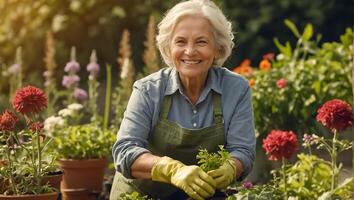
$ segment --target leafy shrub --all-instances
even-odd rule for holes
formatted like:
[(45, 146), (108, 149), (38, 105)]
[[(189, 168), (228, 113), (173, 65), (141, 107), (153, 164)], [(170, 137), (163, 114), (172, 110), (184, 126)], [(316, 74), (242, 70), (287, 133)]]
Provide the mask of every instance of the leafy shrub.
[[(320, 36), (315, 40), (310, 40), (313, 36), (313, 30), (312, 25), (308, 24), (301, 35), (297, 29), (289, 20), (285, 22), (298, 39), (295, 49), (287, 42), (283, 45), (277, 40), (274, 41), (281, 52), (272, 63), (272, 69), (266, 71), (262, 70), (254, 72), (251, 78), (255, 80), (255, 84), (252, 87), (254, 112), (257, 131), (261, 134), (267, 133), (270, 129), (294, 130), (299, 133), (316, 129), (315, 117), (317, 109), (322, 102), (336, 98), (344, 100), (348, 102), (352, 102), (351, 93), (351, 77), (352, 45), (353, 35), (352, 30), (348, 28), (345, 34), (341, 36), (340, 42), (324, 43), (321, 48), (317, 46)], [(277, 86), (277, 81), (282, 80), (286, 80), (286, 85), (282, 87)]]

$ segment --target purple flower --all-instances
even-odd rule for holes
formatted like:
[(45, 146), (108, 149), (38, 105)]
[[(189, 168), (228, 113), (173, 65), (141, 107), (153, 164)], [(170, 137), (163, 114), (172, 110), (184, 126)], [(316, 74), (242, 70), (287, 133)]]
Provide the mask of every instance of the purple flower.
[(65, 72), (74, 73), (78, 72), (80, 70), (80, 66), (79, 63), (74, 60), (73, 60), (69, 62), (68, 62), (65, 67), (64, 70)]
[(100, 69), (99, 65), (95, 62), (90, 62), (87, 66), (87, 71), (90, 72), (91, 75), (97, 76), (97, 73), (98, 75)]
[(75, 88), (74, 93), (74, 98), (78, 100), (79, 101), (83, 101), (87, 99), (88, 95), (86, 91), (82, 89), (78, 88)]
[(253, 186), (252, 182), (248, 181), (246, 181), (241, 185), (246, 189), (252, 189), (253, 187)]
[(76, 75), (68, 75), (70, 76), (65, 75), (63, 78), (62, 83), (62, 85), (66, 87), (66, 88), (70, 88), (76, 86), (80, 80), (80, 77)]
[(21, 67), (20, 66), (19, 64), (14, 64), (12, 65), (8, 68), (8, 72), (11, 74), (15, 74), (19, 72)]

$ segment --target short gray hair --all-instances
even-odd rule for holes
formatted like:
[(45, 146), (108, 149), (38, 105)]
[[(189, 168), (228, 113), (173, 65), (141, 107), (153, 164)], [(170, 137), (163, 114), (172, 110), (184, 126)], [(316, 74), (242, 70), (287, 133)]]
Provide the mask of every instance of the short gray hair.
[(190, 15), (200, 15), (204, 17), (209, 21), (213, 28), (213, 32), (215, 40), (218, 50), (218, 57), (214, 59), (213, 66), (222, 66), (231, 53), (231, 51), (234, 45), (233, 39), (234, 37), (232, 30), (232, 26), (231, 22), (227, 20), (225, 16), (222, 12), (212, 1), (208, 0), (189, 0), (177, 4), (171, 9), (167, 13), (158, 26), (158, 34), (156, 38), (158, 47), (163, 59), (168, 66), (172, 67), (173, 63), (171, 59), (170, 50), (170, 42), (172, 38), (172, 33), (177, 23), (184, 17)]

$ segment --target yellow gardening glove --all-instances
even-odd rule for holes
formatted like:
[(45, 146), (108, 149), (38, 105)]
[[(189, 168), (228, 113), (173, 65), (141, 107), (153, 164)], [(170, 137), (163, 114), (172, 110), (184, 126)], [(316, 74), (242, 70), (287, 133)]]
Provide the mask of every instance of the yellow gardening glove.
[(198, 200), (202, 200), (206, 198), (214, 195), (216, 185), (214, 179), (206, 173), (199, 167), (194, 165), (190, 166), (185, 165), (181, 162), (170, 158), (165, 156), (159, 159), (153, 167), (151, 172), (152, 180), (162, 182), (168, 183), (172, 184), (181, 189), (188, 195), (194, 199)]
[(223, 165), (218, 168), (219, 169), (209, 171), (208, 174), (209, 175), (215, 180), (217, 189), (223, 189), (230, 185), (234, 179), (236, 174), (236, 167), (234, 161), (230, 160), (227, 160), (227, 161), (223, 163)]

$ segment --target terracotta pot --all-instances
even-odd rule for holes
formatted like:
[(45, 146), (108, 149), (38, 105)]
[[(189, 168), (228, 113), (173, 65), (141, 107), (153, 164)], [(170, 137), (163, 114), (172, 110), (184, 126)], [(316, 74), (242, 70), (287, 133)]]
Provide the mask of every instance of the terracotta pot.
[(96, 199), (97, 195), (102, 191), (103, 180), (105, 169), (107, 164), (106, 159), (86, 159), (82, 160), (64, 159), (60, 159), (59, 162), (60, 166), (64, 173), (60, 188), (62, 193), (63, 200), (75, 200), (86, 199), (84, 200)]
[(60, 188), (60, 184), (63, 176), (63, 172), (62, 171), (58, 171), (58, 172), (49, 173), (49, 174), (44, 176), (42, 180), (42, 184), (47, 184), (47, 183), (52, 187), (58, 190), (59, 192)]
[(56, 200), (58, 198), (58, 194), (57, 192), (53, 192), (53, 193), (42, 194), (34, 195), (0, 195), (0, 200)]

